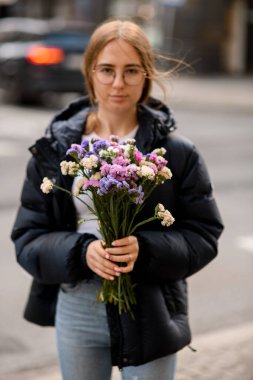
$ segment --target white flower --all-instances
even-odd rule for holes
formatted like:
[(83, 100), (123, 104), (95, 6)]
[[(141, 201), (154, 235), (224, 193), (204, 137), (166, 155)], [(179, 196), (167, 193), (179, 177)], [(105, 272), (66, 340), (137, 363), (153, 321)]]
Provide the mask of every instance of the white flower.
[(166, 151), (166, 149), (162, 147), (163, 148), (158, 148), (152, 151), (152, 153), (162, 156), (165, 155)]
[(112, 154), (115, 155), (116, 154), (117, 155), (119, 151), (119, 149), (112, 146), (108, 147), (107, 151)]
[(165, 209), (163, 205), (164, 204), (159, 203), (157, 206), (157, 210), (158, 212), (162, 212), (166, 210)]
[(79, 170), (79, 164), (75, 163), (77, 162), (69, 161), (62, 161), (60, 164), (61, 169), (61, 173), (64, 175), (68, 175), (67, 174), (75, 176), (76, 175), (78, 170)]
[(89, 169), (96, 168), (98, 164), (98, 157), (94, 155), (89, 156), (91, 157), (84, 157), (80, 162), (80, 163), (84, 168)]
[(99, 156), (103, 158), (107, 157), (108, 155), (108, 154), (107, 150), (101, 149), (99, 152)]
[(170, 179), (172, 178), (172, 174), (171, 170), (167, 167), (163, 167), (158, 173), (158, 175), (164, 177), (164, 179)]
[(133, 146), (129, 144), (125, 144), (127, 145), (123, 146), (124, 156), (124, 158), (128, 158), (130, 157), (130, 153), (133, 148)]
[(53, 184), (51, 180), (50, 180), (46, 177), (44, 177), (43, 180), (42, 185), (41, 183), (40, 189), (41, 189), (43, 193), (47, 194), (50, 193), (53, 188)]
[(77, 181), (75, 189), (74, 188), (73, 194), (74, 196), (78, 196), (80, 193), (80, 191), (84, 183), (84, 178), (79, 178), (81, 179), (77, 179), (79, 180)]
[(154, 169), (155, 173), (157, 171), (157, 167), (155, 163), (148, 161), (144, 161), (144, 165), (146, 166), (150, 166), (149, 167)]
[(66, 161), (62, 161), (60, 164), (61, 172), (63, 175), (67, 175), (68, 173), (68, 162)]
[(140, 167), (140, 171), (139, 169), (137, 173), (140, 177), (146, 177), (151, 180), (153, 180), (155, 178), (155, 174), (153, 170), (148, 166), (146, 165), (144, 165)]
[(69, 175), (73, 175), (73, 176), (77, 174), (77, 172), (79, 169), (79, 165), (77, 163), (70, 161), (69, 164), (68, 169), (68, 173)]
[(156, 217), (162, 220), (161, 224), (168, 227), (172, 224), (173, 224), (175, 220), (171, 213), (167, 210), (165, 209), (163, 205), (159, 203), (156, 207)]

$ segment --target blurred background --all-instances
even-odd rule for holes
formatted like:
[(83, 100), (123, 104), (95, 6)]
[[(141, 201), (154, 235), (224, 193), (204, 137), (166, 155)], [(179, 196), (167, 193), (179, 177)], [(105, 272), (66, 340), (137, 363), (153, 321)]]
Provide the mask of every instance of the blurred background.
[[(253, 322), (252, 284), (253, 272), (253, 236), (252, 225), (253, 203), (253, 170), (253, 0), (127, 0), (0, 0), (0, 159), (1, 179), (0, 216), (0, 243), (1, 247), (0, 264), (0, 378), (10, 380), (12, 374), (31, 368), (42, 368), (55, 363), (56, 353), (53, 329), (37, 327), (24, 321), (22, 315), (31, 279), (16, 263), (14, 248), (9, 237), (19, 203), (19, 199), (29, 153), (27, 149), (41, 136), (54, 114), (70, 101), (85, 92), (84, 81), (80, 71), (81, 59), (91, 33), (100, 22), (110, 17), (124, 17), (135, 21), (142, 26), (156, 50), (173, 58), (182, 59), (191, 66), (181, 70), (166, 84), (168, 92), (168, 102), (175, 112), (178, 123), (178, 131), (194, 141), (206, 160), (213, 183), (216, 196), (226, 228), (220, 242), (220, 255), (207, 268), (189, 279), (190, 307), (190, 319), (194, 336), (203, 336), (239, 326), (247, 326)], [(240, 377), (241, 380), (252, 380), (252, 376), (247, 369), (248, 364), (242, 360), (241, 364), (250, 377)], [(159, 89), (154, 87), (154, 96), (163, 97)]]

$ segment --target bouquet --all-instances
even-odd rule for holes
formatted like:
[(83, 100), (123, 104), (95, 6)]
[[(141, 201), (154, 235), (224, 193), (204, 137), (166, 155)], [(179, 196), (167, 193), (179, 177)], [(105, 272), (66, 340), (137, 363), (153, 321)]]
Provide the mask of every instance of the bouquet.
[[(161, 204), (157, 204), (153, 216), (136, 224), (136, 218), (144, 206), (145, 202), (155, 188), (166, 180), (171, 179), (172, 173), (167, 166), (167, 160), (163, 157), (166, 152), (164, 148), (157, 149), (146, 155), (142, 154), (137, 148), (134, 139), (129, 139), (120, 144), (118, 137), (113, 135), (107, 140), (96, 138), (83, 140), (81, 144), (72, 144), (65, 154), (72, 157), (73, 161), (62, 161), (60, 164), (62, 175), (78, 176), (77, 186), (72, 193), (54, 183), (45, 176), (41, 185), (41, 189), (44, 193), (48, 193), (55, 187), (76, 197), (87, 206), (93, 218), (97, 219), (100, 233), (103, 237), (103, 247), (111, 247), (111, 243), (115, 240), (132, 235), (137, 228), (156, 219), (161, 219), (162, 225), (169, 226), (175, 221), (170, 212)], [(129, 312), (133, 318), (132, 307), (136, 302), (134, 287), (129, 273), (125, 273), (111, 281), (104, 279), (101, 291), (96, 300), (117, 305), (119, 314), (123, 312)], [(93, 205), (89, 206), (79, 195), (87, 194), (93, 200)]]

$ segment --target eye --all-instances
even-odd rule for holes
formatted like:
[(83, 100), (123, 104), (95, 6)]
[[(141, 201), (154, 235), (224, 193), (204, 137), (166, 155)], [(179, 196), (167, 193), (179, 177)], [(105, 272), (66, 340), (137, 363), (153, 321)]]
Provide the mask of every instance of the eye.
[(98, 70), (99, 72), (105, 75), (114, 75), (114, 70), (112, 68), (106, 67), (100, 67)]
[(134, 75), (132, 76), (137, 75), (140, 73), (140, 70), (135, 68), (130, 68), (128, 69), (124, 72), (128, 75)]

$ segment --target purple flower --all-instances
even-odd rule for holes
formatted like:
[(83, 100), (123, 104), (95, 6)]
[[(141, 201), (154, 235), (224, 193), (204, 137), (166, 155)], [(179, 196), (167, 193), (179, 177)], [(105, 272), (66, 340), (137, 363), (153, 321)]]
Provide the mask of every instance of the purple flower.
[(88, 151), (89, 149), (89, 140), (85, 139), (84, 139), (81, 144), (81, 149), (85, 151)]
[(132, 194), (134, 202), (137, 204), (142, 204), (144, 200), (143, 201), (144, 196), (144, 192), (141, 190), (143, 190), (141, 185), (137, 188), (139, 189), (135, 188), (129, 189), (128, 192), (130, 194)]
[(118, 185), (118, 181), (114, 178), (109, 175), (107, 177), (103, 177), (100, 181), (100, 189), (98, 190), (98, 194), (101, 195), (107, 194), (108, 192)]
[(70, 155), (76, 158), (77, 158), (78, 154), (79, 155), (81, 148), (82, 147), (78, 144), (73, 144), (72, 143), (71, 148), (68, 149), (66, 153), (66, 155)]
[(108, 142), (105, 140), (98, 140), (93, 143), (93, 148), (94, 152), (99, 153), (100, 150), (106, 150), (109, 146)]

